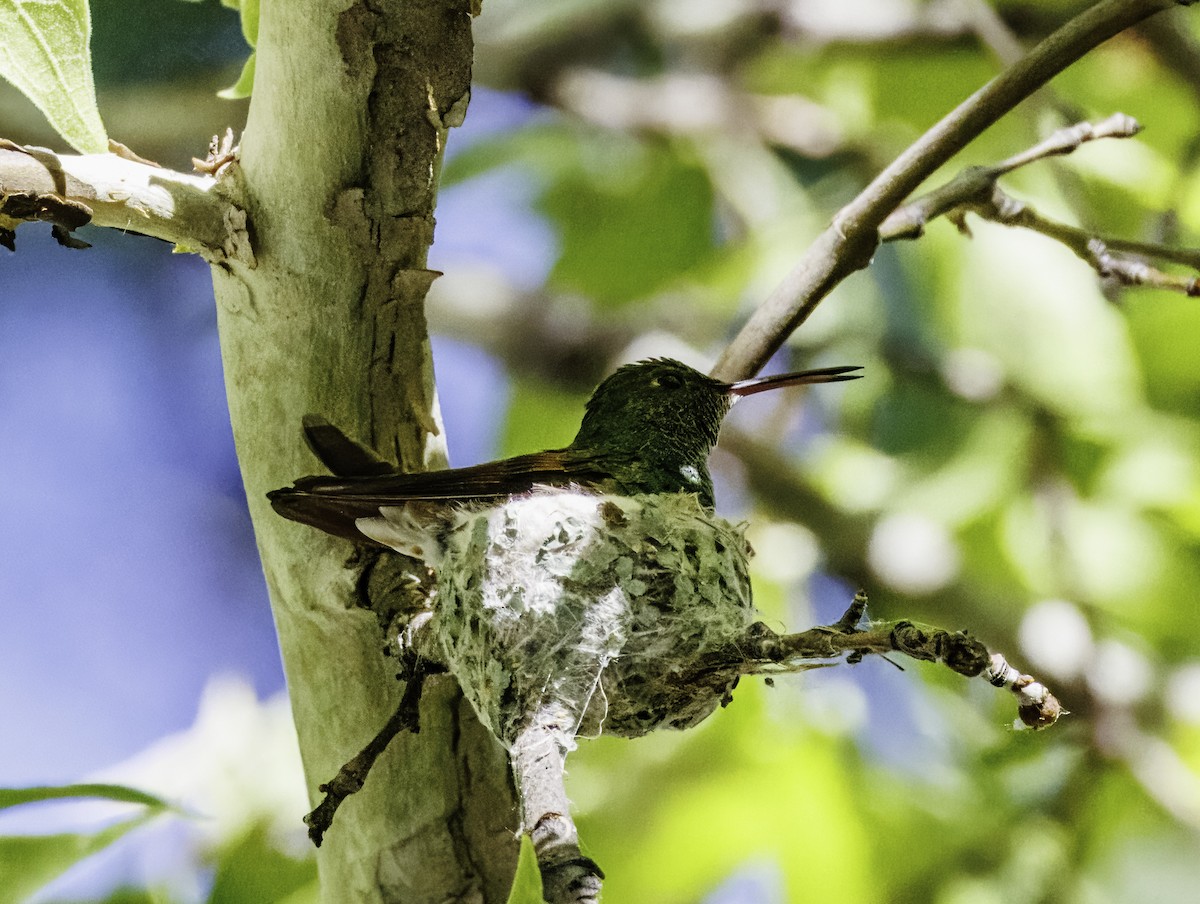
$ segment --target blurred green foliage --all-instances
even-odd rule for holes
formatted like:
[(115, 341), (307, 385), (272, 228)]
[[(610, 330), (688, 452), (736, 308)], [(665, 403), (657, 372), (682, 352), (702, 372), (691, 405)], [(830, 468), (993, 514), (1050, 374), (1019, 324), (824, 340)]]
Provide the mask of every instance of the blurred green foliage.
[(279, 850), (265, 826), (260, 824), (241, 836), (217, 858), (215, 874), (208, 900), (211, 904), (265, 904), (269, 902), (286, 902), (290, 904), (318, 904), (315, 863), (305, 850), (300, 856), (290, 856)]
[(541, 904), (543, 888), (535, 851), (531, 839), (527, 836), (522, 836), (520, 854), (516, 874), (507, 904)]
[[(602, 304), (620, 304), (641, 300), (704, 261), (714, 242), (711, 214), (713, 201), (711, 185), (702, 169), (685, 161), (665, 145), (593, 141), (580, 165), (564, 173), (548, 186), (538, 208), (560, 227), (560, 253), (550, 280), (554, 287), (581, 293)], [(660, 211), (671, 207), (677, 220), (678, 229), (663, 229)]]
[[(851, 361), (868, 365), (864, 384), (787, 403), (793, 415), (745, 411), (725, 445), (748, 464), (717, 456), (720, 478), (762, 498), (748, 514), (752, 536), (783, 518), (804, 526), (822, 547), (810, 566), (788, 572), (789, 550), (760, 546), (755, 592), (772, 625), (800, 627), (830, 615), (823, 570), (869, 590), (876, 614), (968, 627), (1057, 690), (1073, 714), (1039, 736), (1010, 730), (1011, 701), (924, 666), (901, 675), (876, 664), (736, 691), (734, 704), (689, 735), (583, 742), (570, 763), (585, 850), (607, 868), (606, 902), (694, 902), (722, 887), (722, 901), (1113, 902), (1180, 899), (1200, 878), (1189, 849), (1200, 826), (1198, 631), (1200, 460), (1199, 305), (1179, 294), (1114, 286), (1052, 240), (971, 220), (972, 238), (936, 221), (922, 240), (881, 248), (873, 268), (848, 280), (789, 341), (785, 367)], [(995, 52), (966, 24), (867, 36), (856, 30), (851, 9), (823, 20), (830, 33), (733, 16), (718, 28), (670, 2), (640, 13), (586, 3), (577, 14), (593, 33), (586, 50), (562, 37), (563, 29), (498, 2), (480, 20), (482, 54), (522, 38), (506, 69), (485, 69), (497, 84), (521, 88), (562, 111), (473, 145), (445, 168), (451, 183), (515, 166), (539, 185), (538, 209), (555, 228), (560, 250), (545, 290), (573, 313), (570, 333), (546, 314), (522, 347), (605, 365), (617, 354), (672, 353), (682, 341), (710, 357), (797, 257), (806, 240), (888, 159), (998, 70)], [(1125, 111), (1146, 126), (1136, 140), (1100, 142), (1014, 173), (1003, 185), (1044, 213), (1107, 235), (1195, 247), (1200, 209), (1197, 126), (1200, 83), (1154, 30), (1127, 34), (1092, 54), (969, 147), (931, 186), (968, 164), (994, 162), (1030, 146), (1057, 126)], [(505, 452), (565, 442), (579, 414), (518, 355), (506, 355), (517, 374)], [(797, 96), (816, 105), (835, 140), (817, 154), (754, 114), (755, 104)], [(692, 79), (693, 103), (734, 106), (702, 123), (665, 83)], [(1018, 39), (1029, 44), (1049, 27), (1001, 4)], [(801, 425), (812, 417), (838, 428), (814, 441)], [(1197, 17), (1178, 14), (1173, 21), (1194, 42)], [(650, 36), (659, 63), (629, 52)]]
[[(207, 0), (184, 2), (173, 0), (110, 0), (94, 4), (93, 38), (96, 80), (102, 86), (136, 83), (159, 86), (176, 80), (196, 78), (196, 72), (215, 66), (239, 64), (246, 57), (245, 26), (239, 28), (239, 16), (220, 8), (231, 4)], [(138, 24), (137, 28), (128, 27), (134, 22)]]
[[(738, 689), (733, 705), (690, 734), (586, 741), (569, 761), (584, 849), (607, 869), (606, 904), (699, 902), (721, 887), (724, 901), (1136, 904), (1189, 900), (1200, 881), (1200, 496), (1200, 306), (1194, 298), (1112, 285), (1050, 239), (971, 220), (972, 237), (936, 221), (921, 240), (881, 248), (872, 267), (844, 283), (787, 343), (781, 368), (850, 361), (868, 367), (862, 384), (742, 406), (713, 465), (753, 528), (757, 597), (772, 626), (795, 628), (835, 619), (857, 585), (867, 587), (876, 615), (968, 628), (1051, 686), (1073, 714), (1039, 735), (1011, 730), (1011, 699), (924, 665), (898, 672), (879, 661)], [(446, 162), (446, 185), (516, 170), (535, 181), (535, 207), (559, 243), (543, 287), (505, 286), (514, 301), (502, 312), (456, 328), (504, 360), (512, 377), (504, 454), (567, 443), (590, 385), (622, 355), (682, 354), (711, 359), (841, 205), (896, 153), (1001, 67), (978, 21), (922, 16), (933, 6), (906, 3), (890, 25), (875, 6), (829, 5), (819, 20), (792, 8), (590, 1), (555, 6), (488, 0), (478, 24), (481, 83), (523, 93), (545, 107), (521, 126), (495, 132)], [(1082, 61), (969, 147), (939, 178), (1019, 152), (1059, 125), (1124, 111), (1147, 126), (1135, 140), (1099, 142), (1011, 175), (1005, 188), (1042, 211), (1107, 235), (1193, 247), (1200, 243), (1200, 80), (1159, 31), (1124, 34)], [(311, 864), (293, 862), (256, 830), (219, 849), (213, 901), (305, 901), (312, 893)], [(1029, 45), (1078, 4), (995, 4), (1012, 37)], [(1170, 20), (1184, 42), (1200, 41), (1200, 17), (1179, 9)], [(470, 310), (448, 279), (435, 285), (431, 304)], [(794, 134), (777, 110), (812, 121)], [(758, 876), (740, 898), (728, 882)]]
[(169, 809), (164, 801), (133, 788), (108, 784), (82, 784), (62, 787), (39, 787), (19, 789), (0, 789), (0, 809), (51, 801), (87, 798), (136, 805), (136, 812), (125, 815), (93, 832), (0, 836), (0, 874), (6, 878), (0, 889), (0, 904), (17, 904), (80, 861), (89, 858)]

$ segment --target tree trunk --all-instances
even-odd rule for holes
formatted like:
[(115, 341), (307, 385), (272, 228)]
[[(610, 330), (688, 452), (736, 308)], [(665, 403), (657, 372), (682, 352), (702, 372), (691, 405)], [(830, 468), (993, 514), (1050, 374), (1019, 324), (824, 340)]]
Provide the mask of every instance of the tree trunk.
[[(241, 149), (240, 200), (248, 214), (258, 267), (226, 262), (213, 269), (229, 404), (240, 462), (271, 597), (311, 798), (385, 724), (401, 692), (374, 615), (353, 606), (361, 566), (348, 563), (349, 545), (275, 516), (263, 494), (318, 467), (301, 442), (300, 418), (318, 412), (409, 471), (446, 462), (422, 301), (433, 275), (424, 268), (433, 232), (436, 176), (446, 130), (465, 109), (470, 84), (471, 9), (457, 0), (340, 4), (311, 0), (263, 0), (253, 101)], [(420, 734), (399, 736), (376, 765), (363, 790), (343, 804), (319, 854), (323, 902), (504, 902), (516, 860), (516, 819), (506, 758), (448, 677), (427, 682)]]

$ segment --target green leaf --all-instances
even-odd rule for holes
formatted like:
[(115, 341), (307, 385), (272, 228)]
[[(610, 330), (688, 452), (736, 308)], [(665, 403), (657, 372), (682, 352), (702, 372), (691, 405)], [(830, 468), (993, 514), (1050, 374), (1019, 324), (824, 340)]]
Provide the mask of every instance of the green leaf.
[[(222, 0), (223, 5), (239, 10), (241, 27), (244, 38), (251, 48), (255, 48), (257, 43), (259, 20), (259, 0)], [(252, 51), (244, 64), (238, 79), (235, 84), (218, 92), (218, 96), (224, 99), (237, 100), (249, 97), (252, 93), (256, 64), (256, 54)]]
[(533, 844), (528, 835), (522, 835), (521, 846), (517, 870), (507, 904), (543, 904), (543, 888)]
[(98, 852), (157, 815), (157, 811), (151, 811), (134, 818), (120, 822), (94, 834), (67, 834), (36, 836), (0, 836), (0, 876), (4, 876), (4, 882), (0, 884), (0, 904), (19, 904), (33, 892), (61, 874), (76, 863)]
[(710, 259), (715, 243), (712, 188), (704, 168), (662, 143), (609, 142), (607, 146), (592, 141), (580, 166), (558, 177), (542, 195), (538, 208), (550, 218), (559, 231), (561, 252), (550, 279), (556, 287), (583, 294), (604, 305), (613, 307), (642, 299), (678, 281)]
[(252, 51), (245, 63), (237, 81), (231, 86), (218, 92), (218, 96), (224, 99), (237, 100), (249, 97), (252, 93), (256, 63), (256, 52)]
[(257, 825), (231, 845), (219, 852), (209, 900), (212, 904), (266, 904), (289, 901), (293, 904), (316, 899), (317, 870), (315, 857), (294, 858), (279, 850), (272, 842), (267, 825)]
[(257, 44), (259, 21), (259, 0), (242, 0), (240, 7), (241, 23), (243, 35), (250, 47), (254, 48)]
[(541, 180), (549, 180), (560, 177), (562, 173), (578, 165), (578, 141), (572, 131), (558, 123), (536, 123), (513, 131), (502, 131), (460, 149), (456, 148), (446, 161), (441, 172), (441, 186), (446, 187), (461, 183), (504, 166), (519, 165)]
[(579, 393), (566, 392), (533, 379), (513, 378), (504, 430), (501, 439), (501, 454), (512, 455), (548, 448), (557, 448), (567, 443), (577, 430), (586, 398)]
[(24, 788), (0, 788), (0, 810), (18, 805), (56, 799), (73, 798), (101, 798), (126, 803), (142, 804), (157, 810), (169, 809), (170, 805), (158, 797), (130, 787), (112, 784), (91, 783), (60, 786), (40, 786)]
[(0, 75), (14, 85), (41, 110), (55, 130), (75, 149), (84, 153), (103, 153), (107, 151), (107, 136), (97, 108), (89, 48), (90, 20), (87, 0), (0, 0)]

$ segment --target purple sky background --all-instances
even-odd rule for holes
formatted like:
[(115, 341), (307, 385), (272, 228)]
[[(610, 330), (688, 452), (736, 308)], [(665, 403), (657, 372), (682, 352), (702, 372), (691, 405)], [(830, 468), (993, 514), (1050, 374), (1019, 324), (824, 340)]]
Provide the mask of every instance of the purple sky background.
[[(22, 227), (17, 252), (0, 255), (0, 453), (7, 480), (0, 515), (0, 593), (0, 719), (6, 727), (0, 749), (0, 785), (68, 782), (133, 754), (156, 738), (190, 726), (201, 690), (211, 675), (231, 671), (248, 676), (261, 696), (284, 687), (277, 647), (228, 423), (208, 266), (153, 240), (92, 229), (83, 234), (96, 247), (80, 252), (58, 247), (45, 226)], [(538, 284), (552, 261), (547, 228), (528, 211), (522, 180), (501, 175), (442, 193), (431, 266), (444, 269), (470, 259), (485, 259), (521, 285)], [(477, 348), (435, 336), (435, 363), (453, 464), (493, 458), (507, 393), (502, 367)], [(453, 134), (458, 146), (528, 115), (527, 104), (489, 92), (477, 92), (467, 126)]]

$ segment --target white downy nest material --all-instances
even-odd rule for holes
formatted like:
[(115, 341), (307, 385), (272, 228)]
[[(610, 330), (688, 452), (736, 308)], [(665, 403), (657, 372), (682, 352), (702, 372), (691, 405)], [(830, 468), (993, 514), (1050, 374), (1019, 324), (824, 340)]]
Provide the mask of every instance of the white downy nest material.
[[(552, 718), (567, 736), (610, 732), (634, 738), (662, 725), (686, 729), (702, 720), (728, 699), (735, 679), (727, 674), (696, 674), (702, 655), (739, 641), (754, 617), (747, 566), (749, 550), (741, 528), (706, 512), (693, 494), (663, 494), (638, 497), (598, 496), (557, 490), (530, 494), (498, 507), (461, 511), (449, 532), (439, 537), (438, 584), (429, 624), (447, 663), (482, 720), (508, 746), (532, 721)], [(385, 509), (371, 527), (407, 530), (402, 510)]]

